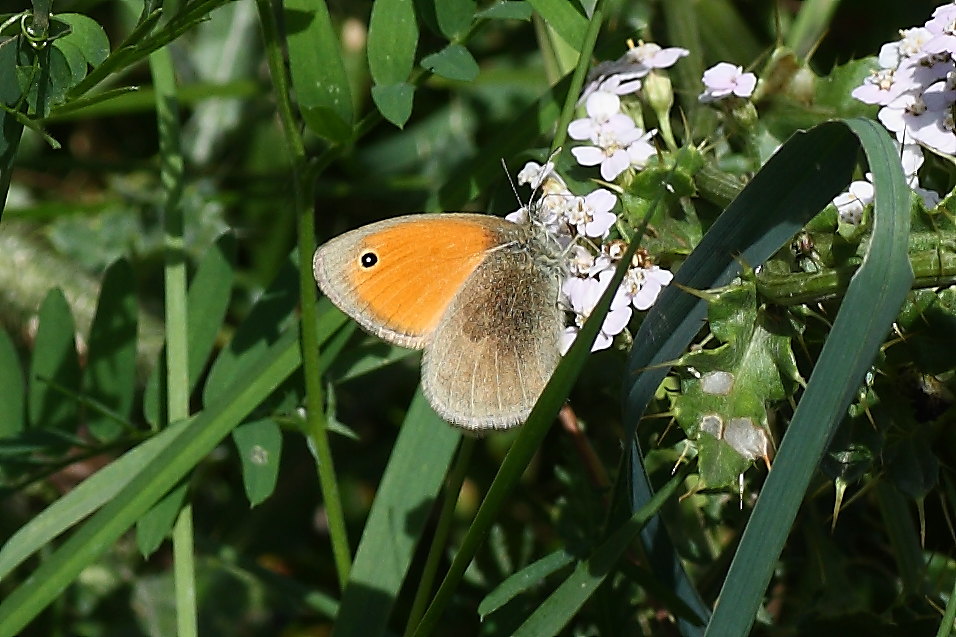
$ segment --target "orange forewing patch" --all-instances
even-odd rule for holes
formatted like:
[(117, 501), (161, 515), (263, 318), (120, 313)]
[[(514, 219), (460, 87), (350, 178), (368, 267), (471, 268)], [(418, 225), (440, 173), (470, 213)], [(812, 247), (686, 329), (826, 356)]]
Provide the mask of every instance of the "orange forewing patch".
[[(367, 236), (355, 254), (348, 275), (358, 302), (379, 321), (391, 330), (410, 335), (422, 335), (432, 332), (448, 305), (466, 280), (484, 259), (488, 249), (494, 246), (495, 237), (489, 229), (476, 223), (442, 218), (434, 219), (420, 219), (413, 223), (400, 224)], [(374, 250), (379, 262), (372, 268), (363, 268), (360, 262), (362, 254)]]

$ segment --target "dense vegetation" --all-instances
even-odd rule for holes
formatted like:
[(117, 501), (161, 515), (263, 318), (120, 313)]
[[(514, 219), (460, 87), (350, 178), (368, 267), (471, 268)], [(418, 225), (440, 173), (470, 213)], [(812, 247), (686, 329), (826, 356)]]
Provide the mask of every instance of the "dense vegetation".
[[(950, 634), (955, 617), (956, 205), (953, 200), (956, 4), (939, 9), (914, 3), (845, 1), (401, 0), (326, 3), (320, 0), (35, 0), (0, 16), (0, 571), (0, 635), (320, 635), (533, 635)], [(561, 304), (568, 309), (564, 359), (525, 426), (476, 438), (442, 422), (419, 393), (419, 355), (366, 335), (317, 292), (311, 272), (316, 243), (375, 220), (413, 212), (481, 211), (504, 216), (523, 206), (579, 247)]]

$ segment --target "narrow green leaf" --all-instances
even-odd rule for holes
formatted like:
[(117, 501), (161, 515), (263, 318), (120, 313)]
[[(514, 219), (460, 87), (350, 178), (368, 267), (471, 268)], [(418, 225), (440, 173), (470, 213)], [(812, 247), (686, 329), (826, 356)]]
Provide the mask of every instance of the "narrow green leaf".
[(253, 507), (262, 502), (272, 494), (276, 486), (282, 447), (282, 433), (277, 423), (271, 419), (262, 419), (237, 426), (232, 432), (232, 437), (237, 449), (241, 464), (243, 482), (247, 498)]
[(188, 482), (185, 481), (164, 496), (136, 522), (136, 540), (138, 549), (143, 557), (147, 558), (159, 548), (165, 538), (169, 536), (188, 493)]
[(449, 426), (433, 412), (419, 390), (412, 402), (395, 444), (366, 524), (339, 610), (336, 623), (336, 636), (371, 637), (384, 634), (391, 609), (402, 586), (415, 549), (461, 437), (459, 430)]
[[(187, 298), (188, 326), (187, 336), (189, 357), (188, 365), (190, 393), (194, 390), (213, 350), (231, 298), (235, 255), (235, 237), (230, 231), (219, 236), (211, 249), (206, 252), (190, 283)], [(148, 422), (156, 426), (165, 421), (166, 398), (161, 393), (164, 389), (166, 373), (164, 353), (160, 358), (160, 364), (155, 367), (147, 385), (144, 397), (144, 410)]]
[(412, 0), (374, 0), (369, 23), (367, 46), (370, 73), (376, 86), (390, 86), (406, 82), (413, 67), (419, 34)]
[[(909, 290), (913, 275), (907, 256), (907, 243), (910, 221), (910, 191), (906, 184), (894, 145), (884, 129), (875, 120), (855, 119), (843, 123), (818, 126), (815, 131), (834, 126), (846, 126), (859, 138), (867, 157), (875, 188), (874, 223), (873, 234), (861, 266), (851, 281), (830, 333), (780, 446), (772, 470), (768, 475), (731, 565), (719, 597), (734, 603), (718, 603), (706, 634), (723, 636), (747, 634), (751, 627), (804, 494), (835, 427), (839, 424), (881, 345)], [(838, 192), (837, 188), (822, 189), (816, 184), (812, 195), (830, 198)], [(814, 162), (825, 156), (817, 153)]]
[(414, 92), (414, 86), (405, 82), (388, 85), (377, 85), (372, 87), (371, 92), (374, 103), (384, 118), (401, 129), (408, 120), (412, 111)]
[(108, 57), (110, 50), (109, 40), (102, 26), (94, 20), (86, 15), (75, 13), (60, 13), (55, 15), (54, 20), (63, 22), (69, 25), (72, 29), (69, 34), (57, 40), (56, 42), (67, 41), (79, 48), (88, 64), (94, 67), (100, 64)]
[(450, 40), (455, 40), (464, 35), (470, 27), (476, 11), (476, 0), (433, 0), (436, 19), (442, 34)]
[(77, 392), (79, 388), (79, 366), (75, 342), (75, 325), (67, 302), (60, 288), (56, 288), (47, 293), (39, 312), (37, 332), (28, 383), (28, 407), (30, 426), (34, 427), (71, 429), (77, 426), (77, 403), (57, 389), (53, 383), (69, 391)]
[(529, 2), (522, 0), (500, 0), (483, 10), (477, 13), (477, 17), (483, 19), (510, 19), (526, 21), (530, 19), (533, 13), (533, 9)]
[(475, 79), (479, 72), (479, 67), (473, 56), (464, 46), (452, 43), (437, 53), (424, 57), (421, 63), (422, 67), (448, 79), (467, 82)]
[[(134, 273), (129, 263), (123, 258), (110, 265), (104, 274), (100, 293), (88, 340), (88, 361), (85, 372), (84, 386), (86, 394), (126, 420), (130, 419), (136, 386), (136, 342), (138, 318)], [(111, 416), (88, 409), (86, 416), (91, 432), (100, 440), (111, 440), (122, 431), (122, 425)]]
[(579, 9), (578, 3), (565, 0), (527, 0), (534, 9), (561, 37), (569, 45), (577, 51), (581, 49), (588, 26), (588, 18)]
[(0, 580), (6, 577), (10, 572), (43, 546), (110, 500), (145, 466), (164, 448), (190, 425), (192, 421), (182, 421), (171, 426), (155, 436), (135, 447), (79, 484), (68, 493), (50, 505), (10, 537), (0, 550)]
[(351, 128), (354, 118), (351, 91), (338, 38), (334, 29), (328, 9), (324, 0), (289, 0), (283, 3), (291, 77), (299, 107), (308, 127), (319, 136), (335, 141), (344, 141), (351, 136)]
[(18, 433), (25, 428), (25, 384), (18, 354), (14, 345), (6, 331), (0, 326), (0, 388), (4, 388), (0, 392), (0, 438), (4, 438)]
[(574, 562), (574, 556), (563, 549), (554, 552), (536, 561), (510, 576), (487, 595), (478, 606), (478, 613), (482, 620), (488, 615), (500, 608), (519, 595), (539, 584), (546, 578), (557, 571)]

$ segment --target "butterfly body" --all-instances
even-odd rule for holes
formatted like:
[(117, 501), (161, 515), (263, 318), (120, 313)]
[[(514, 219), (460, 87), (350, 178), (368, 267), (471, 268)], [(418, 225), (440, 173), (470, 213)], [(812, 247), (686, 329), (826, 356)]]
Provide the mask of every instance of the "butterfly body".
[(560, 359), (559, 342), (564, 317), (557, 304), (561, 279), (552, 245), (535, 228), (488, 215), (451, 213), (438, 215), (410, 215), (374, 223), (332, 239), (317, 250), (314, 259), (314, 277), (329, 299), (371, 333), (400, 346), (423, 349), (422, 391), (437, 413), (453, 424), (473, 430), (510, 428), (523, 422)]

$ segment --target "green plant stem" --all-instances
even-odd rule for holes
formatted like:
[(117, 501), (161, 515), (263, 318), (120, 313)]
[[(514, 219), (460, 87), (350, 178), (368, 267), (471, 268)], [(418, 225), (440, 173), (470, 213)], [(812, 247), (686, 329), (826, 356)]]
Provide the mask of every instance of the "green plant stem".
[[(756, 278), (758, 291), (764, 300), (779, 305), (789, 306), (814, 303), (844, 295), (854, 274), (858, 269), (858, 265), (829, 269), (814, 273), (758, 274)], [(932, 288), (956, 284), (956, 253), (941, 250), (920, 251), (909, 254), (910, 263), (914, 273), (913, 289)]]
[(944, 613), (944, 615), (937, 632), (936, 637), (947, 637), (952, 634), (953, 630), (956, 629), (956, 582), (954, 582), (954, 587), (950, 594)]
[(583, 41), (577, 66), (574, 72), (557, 126), (551, 148), (552, 153), (565, 144), (567, 137), (567, 129), (574, 115), (578, 96), (581, 92), (586, 75), (590, 67), (592, 54), (596, 41), (602, 25), (606, 2), (602, 0), (598, 0), (588, 24), (588, 28)]
[[(184, 223), (181, 203), (184, 175), (184, 163), (180, 143), (180, 131), (174, 71), (171, 56), (167, 48), (162, 48), (151, 54), (149, 61), (155, 87), (161, 166), (161, 179), (166, 198), (164, 206), (164, 243), (165, 255), (164, 278), (165, 289), (167, 414), (170, 422), (176, 422), (187, 418), (189, 414), (187, 283), (183, 233)], [(187, 506), (181, 510), (173, 531), (174, 569), (178, 637), (193, 637), (198, 634), (191, 507)]]
[(295, 213), (297, 217), (297, 239), (300, 277), (301, 327), (300, 339), (306, 394), (306, 430), (316, 454), (318, 475), (328, 520), (333, 554), (340, 588), (344, 590), (351, 567), (351, 557), (344, 519), (344, 515), (329, 442), (324, 407), (324, 395), (319, 367), (319, 355), (314, 283), (311, 276), (312, 256), (315, 249), (314, 182), (316, 171), (308, 166), (308, 160), (290, 98), (290, 85), (283, 58), (280, 36), (274, 13), (275, 6), (268, 0), (256, 0), (270, 72), (273, 80), (279, 116), (292, 162)]
[(439, 563), (445, 549), (453, 520), (455, 508), (477, 439), (465, 436), (462, 440), (455, 463), (447, 478), (444, 492), (442, 508), (436, 529), (423, 570), (409, 616), (404, 635), (410, 637), (417, 627), (426, 609)]

